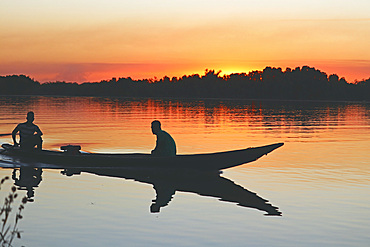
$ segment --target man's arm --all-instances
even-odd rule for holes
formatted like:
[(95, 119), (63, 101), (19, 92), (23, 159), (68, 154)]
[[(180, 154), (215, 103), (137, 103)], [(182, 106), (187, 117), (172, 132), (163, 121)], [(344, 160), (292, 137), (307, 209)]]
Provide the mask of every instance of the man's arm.
[(19, 129), (19, 125), (15, 126), (17, 127), (12, 131), (12, 137), (14, 145), (14, 146), (18, 147), (16, 146), (19, 146), (19, 144), (16, 140), (16, 134), (18, 133)]
[(36, 135), (40, 136), (44, 135), (43, 134), (39, 127), (36, 125)]
[(165, 148), (166, 146), (165, 139), (164, 139), (162, 134), (160, 133), (157, 135), (156, 146), (154, 150), (152, 150), (152, 154), (157, 155), (161, 155), (165, 154)]
[(156, 144), (155, 148), (151, 151), (151, 154), (157, 154), (158, 152), (158, 135), (157, 137)]

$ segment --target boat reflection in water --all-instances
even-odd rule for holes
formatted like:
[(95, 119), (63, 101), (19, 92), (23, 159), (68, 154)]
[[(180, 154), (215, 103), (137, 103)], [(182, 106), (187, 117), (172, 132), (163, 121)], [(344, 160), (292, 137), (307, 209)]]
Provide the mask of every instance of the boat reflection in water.
[(172, 171), (157, 171), (120, 169), (115, 168), (109, 169), (100, 169), (96, 168), (86, 169), (73, 169), (69, 168), (62, 171), (62, 174), (69, 176), (81, 174), (83, 172), (104, 176), (127, 179), (132, 179), (136, 181), (148, 184), (152, 184), (156, 192), (156, 197), (149, 209), (153, 213), (158, 213), (162, 207), (167, 206), (177, 191), (195, 193), (202, 196), (213, 197), (218, 198), (222, 201), (236, 203), (240, 206), (257, 209), (266, 212), (266, 215), (270, 215), (281, 216), (282, 213), (274, 206), (269, 204), (267, 200), (262, 198), (255, 193), (248, 190), (228, 179), (220, 176), (220, 172), (216, 171), (210, 172)]
[[(82, 173), (89, 173), (102, 176), (126, 179), (132, 180), (152, 185), (156, 193), (156, 197), (150, 207), (151, 213), (158, 213), (161, 209), (169, 204), (177, 191), (189, 193), (194, 193), (203, 196), (218, 198), (221, 201), (235, 203), (239, 206), (251, 208), (266, 212), (265, 215), (270, 215), (281, 216), (282, 214), (277, 207), (273, 206), (265, 199), (226, 178), (221, 176), (219, 171), (215, 171), (203, 172), (187, 170), (175, 170), (145, 169), (139, 170), (131, 169), (109, 168), (65, 168), (61, 173), (67, 176), (79, 175)], [(38, 167), (22, 166), (13, 169), (12, 177), (14, 184), (18, 189), (27, 191), (27, 197), (29, 202), (34, 202), (35, 190), (40, 184), (42, 180), (42, 168)]]
[(38, 187), (38, 186), (42, 180), (42, 168), (37, 168), (25, 166), (23, 166), (18, 169), (14, 169), (12, 173), (12, 178), (14, 181), (14, 185), (18, 187), (16, 188), (19, 190), (26, 190), (27, 192), (27, 198), (29, 202), (33, 202), (34, 192), (34, 188)]

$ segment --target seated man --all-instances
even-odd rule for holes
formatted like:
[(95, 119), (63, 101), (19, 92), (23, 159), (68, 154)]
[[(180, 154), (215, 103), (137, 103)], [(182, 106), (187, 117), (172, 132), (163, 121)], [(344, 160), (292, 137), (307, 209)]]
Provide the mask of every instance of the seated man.
[[(33, 124), (34, 118), (34, 113), (31, 111), (27, 113), (27, 120), (25, 123), (21, 123), (16, 126), (16, 127), (12, 132), (12, 137), (14, 142), (14, 146), (16, 147), (20, 145), (21, 148), (24, 149), (32, 150), (36, 145), (39, 150), (43, 149), (42, 148), (42, 143), (43, 141), (41, 137), (43, 134), (37, 125)], [(16, 135), (19, 131), (20, 135), (20, 142), (19, 144), (16, 140)]]
[(158, 120), (154, 120), (151, 124), (152, 133), (157, 136), (156, 145), (155, 149), (151, 151), (152, 155), (161, 156), (175, 156), (176, 154), (176, 145), (174, 140), (171, 136), (171, 135), (161, 129), (161, 124)]

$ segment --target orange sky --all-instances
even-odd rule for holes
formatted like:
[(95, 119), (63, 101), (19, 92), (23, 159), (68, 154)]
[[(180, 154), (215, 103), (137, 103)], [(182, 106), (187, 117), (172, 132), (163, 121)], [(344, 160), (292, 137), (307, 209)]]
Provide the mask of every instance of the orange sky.
[(267, 66), (282, 67), (312, 66), (330, 74), (335, 73), (351, 82), (370, 77), (370, 48), (368, 44), (370, 37), (370, 0), (357, 0), (356, 4), (343, 0), (312, 1), (272, 0), (251, 1), (253, 0), (209, 1), (180, 0), (176, 1), (165, 0), (161, 1), (138, 0), (133, 3), (115, 0), (99, 1), (78, 0), (50, 1), (43, 0), (25, 1), (17, 0), (9, 1), (0, 1), (0, 75), (17, 74), (26, 74), (42, 82), (60, 80), (81, 82), (86, 81), (97, 81), (114, 77), (150, 78), (167, 76), (181, 76), (185, 74), (202, 73), (207, 69), (221, 70), (227, 74), (235, 72), (248, 72), (252, 70), (261, 70)]

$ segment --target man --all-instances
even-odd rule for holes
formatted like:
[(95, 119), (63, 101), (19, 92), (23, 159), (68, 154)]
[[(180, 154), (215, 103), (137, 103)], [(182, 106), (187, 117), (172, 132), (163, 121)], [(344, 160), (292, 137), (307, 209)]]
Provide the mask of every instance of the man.
[[(33, 124), (34, 118), (34, 112), (31, 111), (27, 113), (27, 120), (25, 123), (21, 123), (16, 126), (16, 127), (12, 132), (12, 136), (15, 148), (16, 147), (20, 146), (23, 150), (24, 149), (32, 150), (37, 145), (37, 149), (41, 150), (42, 148), (42, 143), (43, 141), (41, 137), (43, 134), (37, 125)], [(20, 135), (20, 141), (19, 144), (16, 140), (16, 135), (19, 131)]]
[(161, 129), (161, 124), (158, 120), (154, 120), (151, 124), (152, 133), (157, 136), (156, 145), (155, 149), (151, 151), (152, 155), (161, 156), (175, 156), (176, 154), (176, 145), (174, 140), (171, 136), (171, 135)]

